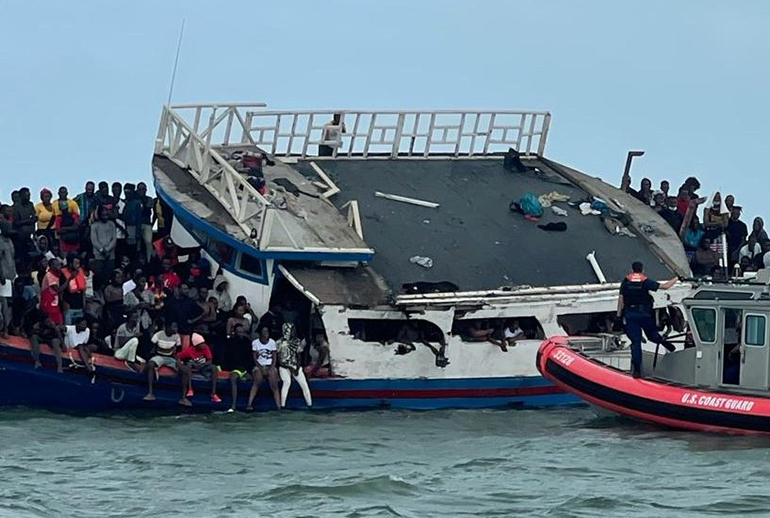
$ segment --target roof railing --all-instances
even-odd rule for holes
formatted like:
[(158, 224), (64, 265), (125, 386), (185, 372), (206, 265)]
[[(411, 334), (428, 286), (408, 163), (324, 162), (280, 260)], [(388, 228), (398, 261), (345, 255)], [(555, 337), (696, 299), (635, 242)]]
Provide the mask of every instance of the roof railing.
[[(267, 111), (264, 103), (221, 103), (217, 104), (181, 104), (164, 106), (155, 145), (155, 153), (164, 155), (183, 167), (224, 206), (247, 236), (263, 238), (270, 235), (273, 218), (267, 216), (270, 204), (227, 160), (229, 149), (256, 147), (277, 157), (321, 160), (330, 159), (385, 158), (485, 157), (514, 148), (524, 155), (543, 155), (552, 115), (544, 111), (485, 110), (436, 110), (430, 111), (402, 110), (346, 110)], [(323, 145), (329, 156), (319, 156)]]

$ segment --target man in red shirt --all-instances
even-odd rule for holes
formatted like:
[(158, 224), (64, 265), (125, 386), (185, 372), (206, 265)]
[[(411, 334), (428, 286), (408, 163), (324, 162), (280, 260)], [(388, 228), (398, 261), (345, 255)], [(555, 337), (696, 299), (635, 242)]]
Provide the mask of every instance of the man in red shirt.
[(212, 362), (212, 355), (210, 347), (206, 344), (205, 339), (199, 333), (193, 333), (191, 337), (191, 345), (183, 349), (177, 357), (180, 363), (179, 370), (182, 377), (182, 387), (183, 395), (179, 403), (184, 406), (193, 406), (189, 399), (194, 395), (190, 382), (193, 374), (200, 374), (212, 381), (211, 392), (211, 400), (215, 403), (221, 403), (221, 400), (217, 394), (217, 373)]
[(42, 290), (40, 298), (40, 308), (48, 317), (54, 325), (60, 326), (64, 325), (64, 321), (60, 301), (58, 289), (58, 285), (50, 285)]

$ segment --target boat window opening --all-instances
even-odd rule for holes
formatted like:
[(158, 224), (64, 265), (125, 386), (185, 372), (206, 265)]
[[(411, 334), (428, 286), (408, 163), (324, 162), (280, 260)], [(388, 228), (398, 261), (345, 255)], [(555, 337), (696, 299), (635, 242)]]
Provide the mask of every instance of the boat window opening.
[(570, 336), (605, 333), (612, 333), (614, 312), (604, 312), (600, 313), (584, 313), (561, 315), (557, 316), (557, 322), (562, 329)]
[(693, 308), (691, 312), (696, 329), (701, 342), (706, 343), (714, 343), (716, 339), (716, 311), (711, 308)]
[(366, 342), (377, 342), (387, 344), (397, 342), (405, 343), (414, 342), (423, 342), (444, 343), (443, 333), (439, 327), (433, 323), (425, 320), (413, 319), (386, 320), (380, 319), (362, 319), (350, 318), (348, 322), (350, 333), (353, 338)]
[(285, 322), (293, 322), (295, 325), (297, 336), (305, 339), (312, 338), (311, 321), (311, 314), (313, 311), (313, 304), (308, 298), (294, 287), (289, 281), (282, 277), (276, 277), (275, 285), (270, 298), (269, 307), (276, 309), (278, 311)]
[(249, 274), (259, 277), (263, 276), (262, 260), (250, 255), (245, 253), (241, 253), (240, 255), (238, 268), (242, 271)]
[(515, 317), (510, 318), (484, 319), (472, 319), (456, 320), (453, 322), (452, 335), (459, 335), (464, 342), (482, 342), (487, 341), (491, 338), (500, 340), (504, 335), (506, 327), (514, 327), (518, 326), (521, 330), (525, 339), (545, 339), (545, 334), (542, 327), (536, 317)]
[(231, 246), (223, 242), (210, 237), (209, 238), (209, 243), (208, 252), (221, 264), (231, 266), (233, 265), (235, 253), (235, 249)]
[(722, 353), (722, 379), (723, 383), (737, 385), (740, 383), (740, 346), (742, 318), (742, 310), (730, 308), (722, 310), (724, 322)]
[(766, 317), (762, 315), (749, 315), (746, 317), (745, 344), (748, 346), (765, 346), (766, 326)]

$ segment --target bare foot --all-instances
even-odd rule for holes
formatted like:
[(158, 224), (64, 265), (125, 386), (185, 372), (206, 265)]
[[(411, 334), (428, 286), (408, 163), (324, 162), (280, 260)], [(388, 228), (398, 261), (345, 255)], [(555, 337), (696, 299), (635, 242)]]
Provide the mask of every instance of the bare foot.
[(143, 400), (148, 401), (154, 401), (156, 400), (156, 396), (155, 398), (154, 394), (149, 393), (145, 396), (144, 396)]
[(192, 405), (192, 404), (188, 398), (184, 397), (183, 398), (179, 400), (179, 404), (186, 407), (191, 407)]
[(35, 361), (34, 365), (34, 369), (38, 369), (41, 368), (42, 365), (40, 361)]
[(59, 374), (63, 373), (63, 369), (60, 367), (58, 368), (57, 369), (57, 373), (59, 373)]

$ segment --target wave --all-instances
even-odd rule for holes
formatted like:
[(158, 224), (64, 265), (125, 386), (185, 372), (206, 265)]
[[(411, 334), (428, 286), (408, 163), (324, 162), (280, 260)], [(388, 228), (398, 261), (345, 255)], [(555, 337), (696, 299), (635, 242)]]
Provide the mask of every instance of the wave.
[(366, 478), (349, 477), (327, 485), (303, 484), (291, 484), (271, 489), (264, 494), (263, 498), (273, 501), (314, 496), (341, 497), (394, 496), (411, 496), (419, 494), (422, 490), (420, 486), (408, 482), (391, 474)]

